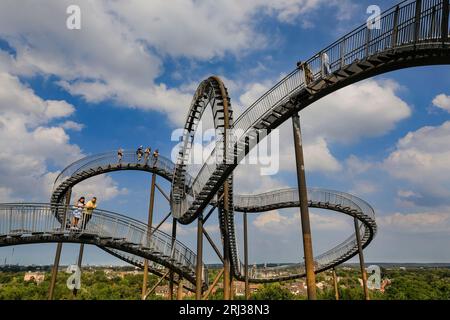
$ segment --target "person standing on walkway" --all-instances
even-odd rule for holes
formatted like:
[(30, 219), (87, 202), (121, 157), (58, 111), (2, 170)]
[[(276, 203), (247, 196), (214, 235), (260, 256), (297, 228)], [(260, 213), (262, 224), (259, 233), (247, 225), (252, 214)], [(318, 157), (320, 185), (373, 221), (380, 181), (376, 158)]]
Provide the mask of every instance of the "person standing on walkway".
[(321, 56), (322, 68), (322, 76), (326, 77), (327, 76), (331, 74), (330, 59), (327, 53), (325, 52), (323, 52)]
[(141, 146), (143, 145), (139, 146), (136, 152), (137, 158), (137, 160), (139, 163), (143, 155), (143, 146)]
[(146, 166), (148, 163), (148, 162), (151, 152), (151, 148), (149, 147), (148, 146), (145, 150), (144, 155), (145, 153), (144, 157), (144, 161)]
[(85, 230), (88, 222), (89, 222), (92, 217), (92, 215), (95, 208), (96, 210), (97, 204), (97, 198), (93, 196), (92, 200), (88, 201), (84, 207), (83, 216), (83, 230)]
[(160, 150), (156, 149), (153, 154), (154, 161), (153, 165), (155, 168), (159, 155), (159, 151)]
[(74, 206), (72, 214), (72, 228), (77, 229), (78, 229), (78, 224), (80, 220), (82, 217), (83, 210), (85, 205), (85, 197), (81, 196), (83, 197), (80, 197), (76, 204)]
[(314, 81), (314, 76), (307, 62), (301, 62), (301, 61), (297, 63), (297, 67), (304, 72), (305, 85), (308, 86)]
[(122, 163), (123, 153), (124, 152), (122, 148), (120, 147), (118, 150), (117, 154), (118, 156), (118, 161), (120, 165)]

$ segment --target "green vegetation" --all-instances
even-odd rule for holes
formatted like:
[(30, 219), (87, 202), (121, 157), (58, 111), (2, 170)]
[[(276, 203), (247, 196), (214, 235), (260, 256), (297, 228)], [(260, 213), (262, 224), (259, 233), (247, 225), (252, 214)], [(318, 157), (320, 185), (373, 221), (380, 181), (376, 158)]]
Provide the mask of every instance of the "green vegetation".
[[(409, 269), (405, 270), (391, 269), (382, 270), (382, 278), (391, 280), (389, 284), (384, 293), (377, 291), (370, 291), (371, 299), (376, 300), (450, 300), (450, 269), (440, 268), (441, 269)], [(82, 272), (82, 287), (76, 296), (65, 286), (69, 274), (59, 271), (57, 285), (55, 291), (55, 299), (76, 300), (139, 300), (141, 295), (142, 274), (112, 272), (106, 273), (102, 270)], [(46, 272), (44, 281), (38, 285), (32, 281), (28, 282), (24, 281), (25, 272), (0, 272), (0, 300), (35, 300), (47, 298), (50, 278), (50, 273)], [(363, 291), (358, 280), (359, 275), (358, 268), (339, 268), (337, 272), (339, 279), (339, 294), (341, 300), (363, 300)], [(305, 293), (295, 295), (288, 289), (296, 281), (290, 281), (284, 283), (266, 284), (259, 287), (257, 291), (252, 294), (251, 299), (256, 300), (306, 300)], [(322, 284), (323, 288), (318, 290), (318, 298), (325, 300), (335, 300), (335, 294), (331, 274), (326, 272), (317, 276), (317, 282)], [(223, 290), (219, 287), (209, 298), (213, 300), (219, 300), (223, 298)], [(149, 274), (149, 289), (158, 281), (158, 277)], [(213, 269), (209, 271), (211, 282), (218, 271)], [(164, 297), (153, 294), (148, 299), (163, 299)], [(184, 299), (194, 299), (192, 295)], [(244, 297), (235, 297), (236, 301)], [(163, 281), (163, 286), (168, 281)]]
[[(70, 275), (60, 271), (58, 275), (57, 283), (55, 289), (55, 299), (68, 300), (139, 300), (141, 297), (141, 291), (143, 278), (142, 274), (135, 275), (131, 274), (127, 274), (123, 278), (118, 276), (109, 277), (102, 271), (82, 272), (82, 286), (75, 297), (65, 284)], [(50, 273), (45, 273), (45, 279), (42, 283), (38, 284), (32, 281), (29, 282), (23, 281), (25, 272), (0, 272), (0, 300), (43, 300), (47, 299), (50, 280)], [(153, 275), (149, 275), (149, 281), (148, 288), (150, 288), (157, 282), (158, 278)], [(162, 298), (152, 294), (148, 299), (160, 299)]]

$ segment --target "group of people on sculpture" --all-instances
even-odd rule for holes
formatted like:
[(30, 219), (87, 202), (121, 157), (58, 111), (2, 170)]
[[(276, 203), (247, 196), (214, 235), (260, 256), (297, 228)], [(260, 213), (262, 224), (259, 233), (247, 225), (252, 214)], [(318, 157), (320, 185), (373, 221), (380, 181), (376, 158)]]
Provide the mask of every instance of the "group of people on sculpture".
[[(144, 164), (147, 165), (150, 158), (151, 152), (152, 151), (151, 147), (148, 147), (144, 150), (143, 146), (141, 145), (137, 148), (136, 153), (137, 161), (139, 164), (143, 157), (144, 159)], [(117, 153), (118, 159), (119, 164), (123, 164), (122, 163), (124, 152), (123, 148), (119, 148)], [(159, 151), (157, 148), (153, 153), (153, 157), (154, 163), (153, 161), (153, 166), (155, 166), (159, 156)]]
[(71, 227), (71, 229), (76, 230), (80, 230), (80, 221), (81, 223), (81, 230), (85, 230), (88, 222), (91, 220), (93, 213), (94, 209), (96, 209), (97, 205), (97, 198), (92, 196), (92, 199), (86, 203), (86, 198), (82, 195), (78, 200), (76, 204), (73, 205)]

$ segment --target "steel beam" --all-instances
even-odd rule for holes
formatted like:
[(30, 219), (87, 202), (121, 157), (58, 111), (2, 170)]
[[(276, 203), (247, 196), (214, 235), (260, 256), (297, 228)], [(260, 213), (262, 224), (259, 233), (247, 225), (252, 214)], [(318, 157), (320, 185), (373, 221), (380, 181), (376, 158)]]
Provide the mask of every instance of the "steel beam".
[(203, 220), (202, 215), (201, 213), (198, 217), (197, 232), (197, 249), (196, 272), (196, 300), (200, 300), (202, 296), (202, 292), (203, 280), (202, 282), (203, 268), (202, 260), (203, 252)]
[(49, 291), (48, 300), (53, 300), (54, 296), (54, 291), (56, 283), (60, 259), (62, 248), (62, 244), (60, 241), (57, 245), (57, 247), (54, 262), (52, 270), (50, 286)]
[(170, 204), (170, 198), (158, 184), (155, 184), (156, 187), (159, 191)]
[[(51, 279), (48, 296), (48, 300), (53, 300), (54, 296), (54, 291), (56, 284), (57, 276), (62, 248), (62, 242), (58, 242), (54, 262), (52, 270)], [(69, 188), (66, 193), (65, 200), (64, 216), (61, 225), (61, 231), (64, 231), (66, 227), (67, 216), (67, 212), (69, 208), (71, 199), (72, 192), (72, 188)]]
[[(153, 217), (154, 204), (155, 192), (156, 179), (156, 175), (154, 172), (152, 175), (151, 185), (150, 198), (149, 206), (148, 219), (148, 227), (149, 239), (146, 241), (150, 241), (151, 232)], [(148, 272), (148, 263), (149, 263), (147, 259), (144, 259), (144, 265), (143, 280), (142, 291), (141, 296), (143, 300), (145, 300), (146, 292), (147, 292)]]
[(361, 243), (360, 232), (359, 227), (359, 223), (357, 218), (354, 218), (354, 222), (356, 238), (358, 247), (358, 251), (360, 263), (360, 267), (361, 271), (363, 285), (364, 295), (366, 300), (370, 300), (370, 297), (367, 285), (367, 274), (365, 269), (365, 265), (363, 251)]
[(203, 295), (203, 300), (207, 300), (219, 281), (221, 276), (223, 275), (224, 271), (224, 269), (222, 268), (217, 275), (214, 280), (212, 284), (208, 289), (204, 296)]
[(248, 233), (247, 224), (247, 212), (245, 211), (243, 215), (243, 219), (244, 239), (244, 268), (245, 288), (245, 297), (248, 301), (250, 297), (249, 283), (248, 264)]
[(336, 270), (335, 268), (332, 269), (333, 279), (335, 294), (335, 299), (338, 300), (339, 300), (339, 295), (338, 284)]
[[(177, 226), (177, 222), (175, 218), (174, 217), (172, 224), (172, 233), (171, 252), (171, 257), (173, 258), (175, 247), (176, 236)], [(174, 279), (174, 272), (171, 270), (169, 274), (169, 291), (168, 295), (169, 300), (173, 300)]]
[(416, 0), (415, 16), (414, 29), (414, 44), (415, 44), (419, 41), (420, 33), (421, 16), (422, 6), (422, 0)]
[[(84, 246), (83, 242), (80, 246), (78, 258), (77, 265), (81, 271), (82, 262), (84, 251)], [(76, 296), (78, 291), (75, 287), (73, 290), (73, 295)]]
[(177, 300), (183, 300), (183, 278), (180, 274), (178, 279), (177, 296)]
[(149, 289), (146, 293), (142, 298), (142, 300), (146, 300), (150, 294), (152, 294), (154, 291), (168, 275), (170, 271), (170, 270), (168, 271), (162, 275), (155, 285), (150, 289)]
[(394, 14), (393, 31), (392, 30), (391, 47), (394, 48), (395, 48), (397, 44), (398, 34), (398, 24), (399, 16), (400, 6), (397, 6)]
[(215, 244), (211, 237), (210, 236), (205, 229), (206, 228), (202, 228), (203, 233), (207, 239), (213, 249), (223, 264), (224, 260), (224, 259), (218, 248)]
[(442, 23), (441, 32), (442, 42), (444, 43), (448, 41), (449, 37), (449, 0), (442, 0), (443, 2), (443, 6)]
[(296, 162), (298, 187), (300, 207), (300, 211), (302, 232), (304, 253), (306, 276), (308, 299), (313, 300), (317, 300), (316, 291), (315, 275), (314, 266), (314, 259), (313, 252), (308, 205), (307, 191), (304, 161), (302, 140), (299, 115), (295, 113), (292, 117), (294, 139)]

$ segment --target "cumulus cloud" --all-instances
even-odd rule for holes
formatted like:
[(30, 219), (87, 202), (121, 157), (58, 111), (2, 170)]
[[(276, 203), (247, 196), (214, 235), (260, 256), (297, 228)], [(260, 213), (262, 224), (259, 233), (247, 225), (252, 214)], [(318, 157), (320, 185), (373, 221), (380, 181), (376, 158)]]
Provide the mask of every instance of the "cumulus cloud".
[[(58, 120), (66, 118), (74, 113), (74, 106), (64, 101), (45, 100), (36, 95), (32, 89), (26, 86), (16, 77), (0, 71), (0, 137), (0, 177), (0, 202), (21, 201), (48, 202), (54, 181), (58, 173), (57, 169), (63, 167), (85, 155), (77, 145), (71, 143), (65, 128), (77, 129), (83, 126), (68, 120), (61, 126), (56, 126), (49, 124), (54, 120)], [(124, 192), (118, 188), (114, 181), (107, 177), (100, 177), (95, 179), (87, 181), (85, 192), (95, 192), (101, 195), (103, 199), (109, 199)]]
[(440, 94), (434, 98), (432, 102), (435, 107), (442, 109), (450, 113), (450, 96), (444, 94)]
[(128, 194), (128, 189), (124, 188), (119, 188), (118, 184), (111, 177), (107, 176), (96, 176), (80, 183), (75, 187), (73, 189), (72, 193), (73, 197), (72, 198), (73, 200), (77, 199), (82, 196), (84, 196), (88, 199), (93, 197), (97, 197), (98, 204), (101, 208), (101, 202), (110, 200), (119, 196), (126, 195)]
[(450, 162), (450, 120), (439, 126), (427, 126), (413, 132), (409, 132), (406, 136), (399, 140), (395, 150), (387, 157), (383, 163), (383, 168), (389, 172), (391, 176), (409, 182), (413, 188), (414, 194), (410, 194), (409, 199), (421, 205), (439, 205), (443, 203), (447, 203), (450, 195), (449, 189), (450, 185), (450, 174), (448, 170), (448, 165)]
[(231, 54), (238, 56), (248, 51), (261, 48), (270, 42), (267, 35), (260, 32), (251, 18), (261, 14), (273, 17), (282, 22), (290, 22), (324, 5), (339, 6), (334, 0), (331, 4), (323, 0), (298, 0), (290, 1), (280, 0), (268, 2), (259, 0), (199, 2), (191, 0), (168, 2), (159, 0), (150, 2), (141, 0), (115, 1), (77, 1), (82, 13), (81, 30), (68, 30), (65, 25), (67, 7), (73, 3), (69, 0), (48, 1), (43, 5), (34, 1), (1, 1), (0, 37), (7, 41), (15, 54), (0, 51), (0, 66), (9, 73), (20, 75), (30, 75), (39, 74), (56, 76), (56, 83), (71, 94), (80, 96), (89, 102), (112, 101), (121, 106), (158, 111), (167, 114), (172, 123), (179, 125), (183, 123), (185, 108), (191, 100), (192, 92), (170, 87), (158, 81), (163, 71), (163, 59), (167, 56), (207, 60)]
[(377, 137), (384, 135), (393, 129), (397, 123), (408, 118), (411, 114), (411, 109), (408, 104), (399, 97), (398, 93), (401, 87), (398, 83), (392, 80), (367, 80), (360, 83), (354, 84), (340, 90), (318, 101), (301, 112), (302, 123), (304, 130), (304, 135), (317, 136), (324, 136), (329, 142), (350, 143), (357, 142), (364, 138)]
[[(411, 107), (397, 95), (401, 87), (397, 82), (390, 80), (368, 80), (340, 90), (318, 101), (304, 110), (300, 114), (304, 145), (305, 166), (309, 172), (335, 173), (343, 170), (343, 166), (333, 155), (329, 145), (334, 143), (347, 144), (355, 143), (364, 138), (381, 136), (392, 130), (397, 123), (411, 116)], [(290, 171), (295, 171), (295, 155), (293, 149), (292, 125), (289, 120), (279, 128), (280, 169)], [(272, 86), (275, 81), (265, 81), (257, 83), (253, 83), (246, 86), (246, 91), (240, 96), (239, 101), (246, 106), (250, 105)], [(370, 169), (374, 164), (361, 160), (354, 156), (350, 156), (346, 162), (346, 167), (356, 174)]]
[[(299, 226), (301, 225), (298, 211), (295, 213), (289, 212), (291, 213), (281, 214), (278, 210), (274, 210), (256, 215), (258, 216), (253, 220), (253, 224), (258, 230), (268, 234), (276, 235), (294, 233), (299, 233)], [(314, 229), (323, 231), (330, 230), (334, 230), (341, 231), (346, 229), (348, 225), (348, 221), (341, 219), (337, 216), (333, 215), (315, 212), (310, 212), (310, 219), (311, 225)]]
[(411, 213), (407, 214), (403, 213), (395, 213), (391, 215), (378, 217), (377, 221), (381, 228), (386, 228), (402, 232), (411, 233), (449, 232), (450, 232), (450, 212), (423, 212), (421, 213)]
[(76, 131), (80, 131), (84, 128), (84, 124), (83, 124), (68, 120), (69, 121), (65, 121), (61, 126), (63, 129)]

